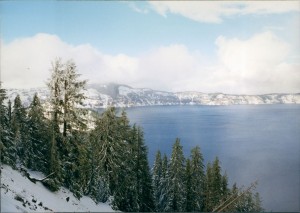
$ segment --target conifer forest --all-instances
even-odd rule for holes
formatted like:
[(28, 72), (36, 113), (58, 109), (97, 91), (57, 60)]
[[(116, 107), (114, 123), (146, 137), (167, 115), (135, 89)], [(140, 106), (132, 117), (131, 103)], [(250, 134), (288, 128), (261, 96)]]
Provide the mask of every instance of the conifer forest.
[(102, 113), (84, 109), (81, 104), (85, 97), (83, 91), (88, 81), (81, 80), (75, 63), (71, 60), (65, 62), (57, 58), (52, 64), (51, 71), (47, 84), (51, 96), (46, 103), (41, 103), (37, 94), (35, 94), (29, 107), (24, 108), (19, 95), (13, 100), (7, 100), (5, 88), (0, 87), (0, 136), (1, 162), (19, 170), (24, 168), (42, 172), (50, 177), (42, 182), (50, 191), (56, 191), (62, 186), (69, 188), (78, 199), (84, 195), (90, 196), (95, 202), (109, 202), (115, 210), (130, 212), (206, 212), (219, 211), (256, 212), (263, 211), (261, 198), (258, 193), (246, 190), (236, 184), (229, 186), (227, 173), (222, 170), (220, 162), (217, 156), (214, 161), (204, 165), (204, 157), (200, 147), (196, 146), (191, 151), (188, 157), (184, 157), (182, 145), (179, 138), (174, 138), (171, 157), (157, 151), (154, 164), (149, 166), (147, 146), (145, 144), (142, 127), (135, 125), (131, 125), (125, 110), (120, 110), (112, 107), (107, 109)]

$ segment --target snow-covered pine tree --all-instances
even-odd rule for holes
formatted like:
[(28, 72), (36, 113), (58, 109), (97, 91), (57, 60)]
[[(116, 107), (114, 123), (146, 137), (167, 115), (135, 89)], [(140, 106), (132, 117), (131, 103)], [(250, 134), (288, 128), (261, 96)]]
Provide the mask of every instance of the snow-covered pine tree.
[(125, 144), (123, 152), (124, 154), (122, 164), (120, 164), (120, 169), (118, 173), (117, 184), (118, 186), (114, 194), (114, 204), (118, 209), (122, 211), (133, 212), (138, 212), (140, 207), (139, 206), (139, 184), (138, 175), (141, 171), (136, 171), (137, 169), (138, 150), (137, 149), (137, 136), (136, 132), (137, 130), (136, 125), (131, 129), (129, 125), (129, 121), (124, 110), (120, 119), (122, 140), (124, 140)]
[(113, 195), (118, 188), (118, 175), (120, 171), (120, 166), (125, 162), (122, 162), (126, 159), (127, 149), (126, 145), (127, 143), (122, 136), (122, 134), (120, 131), (120, 125), (119, 118), (117, 117), (115, 108), (108, 108), (101, 116), (101, 117), (96, 120), (96, 125), (95, 129), (91, 132), (93, 140), (93, 143), (97, 144), (99, 152), (98, 151), (100, 166), (102, 171), (105, 176), (105, 180), (109, 185), (110, 195)]
[(0, 81), (0, 149), (1, 157), (0, 159), (2, 163), (8, 164), (14, 167), (15, 167), (16, 157), (16, 148), (14, 144), (13, 143), (10, 120), (11, 116), (11, 108), (7, 108), (4, 102), (7, 97), (6, 96), (6, 90), (2, 88), (1, 83)]
[(191, 150), (191, 176), (192, 194), (191, 211), (204, 211), (205, 182), (204, 161), (203, 156), (200, 150), (200, 147), (197, 146)]
[(136, 175), (136, 182), (138, 201), (138, 211), (141, 212), (149, 212), (154, 211), (154, 207), (153, 190), (151, 181), (151, 177), (149, 165), (147, 155), (148, 153), (147, 148), (144, 142), (144, 138), (142, 129), (139, 127), (135, 128), (137, 127), (134, 126), (132, 131), (135, 136), (134, 145), (134, 149), (135, 163), (135, 167), (134, 171)]
[(63, 71), (63, 64), (60, 58), (52, 62), (51, 72), (51, 76), (47, 83), (48, 88), (50, 93), (49, 101), (50, 105), (49, 114), (50, 119), (49, 124), (51, 137), (50, 148), (50, 172), (55, 172), (54, 178), (56, 187), (58, 182), (62, 181), (62, 171), (60, 158), (59, 154), (63, 151), (60, 150), (63, 149), (62, 141), (62, 136), (60, 130), (62, 110), (61, 111), (62, 93), (61, 78)]
[(98, 202), (106, 202), (108, 199), (110, 195), (109, 186), (109, 184), (106, 178), (106, 174), (105, 174), (101, 159), (102, 157), (101, 148), (100, 143), (98, 137), (98, 132), (96, 131), (91, 131), (89, 134), (89, 138), (86, 144), (87, 157), (87, 161), (86, 170), (85, 172), (88, 179), (87, 180), (86, 190), (84, 190), (84, 194), (89, 195), (95, 200)]
[(160, 212), (163, 210), (160, 207), (160, 202), (162, 195), (162, 191), (161, 193), (162, 188), (161, 184), (162, 174), (162, 163), (161, 152), (159, 151), (157, 151), (156, 156), (153, 167), (152, 172), (152, 182), (154, 198), (155, 207), (155, 211)]
[[(52, 159), (57, 159), (58, 162), (50, 161), (58, 165), (57, 175), (61, 175), (65, 185), (68, 185), (75, 166), (72, 160), (74, 156), (71, 152), (75, 150), (74, 143), (80, 143), (80, 141), (74, 141), (74, 137), (72, 138), (73, 132), (80, 131), (86, 127), (84, 116), (86, 111), (80, 107), (85, 97), (83, 92), (86, 82), (78, 79), (80, 75), (77, 72), (75, 63), (71, 60), (63, 63), (61, 59), (57, 59), (52, 63), (51, 76), (47, 84), (50, 91), (50, 104), (52, 132), (53, 132), (52, 146), (51, 150), (53, 151), (57, 150), (58, 158), (52, 156)], [(58, 148), (53, 147), (54, 145)]]
[(228, 177), (226, 171), (225, 172), (223, 176), (222, 174), (222, 185), (221, 192), (222, 202), (226, 200), (228, 198), (230, 190), (228, 187)]
[(83, 194), (83, 190), (85, 182), (85, 177), (83, 169), (84, 169), (84, 165), (82, 164), (86, 163), (85, 147), (86, 143), (86, 138), (84, 132), (74, 131), (69, 135), (67, 137), (67, 141), (66, 145), (68, 148), (68, 156), (63, 159), (65, 159), (64, 164), (64, 185), (72, 191), (75, 196), (75, 197), (80, 198)]
[(30, 160), (30, 153), (31, 145), (29, 140), (28, 129), (28, 125), (27, 114), (24, 106), (23, 106), (19, 95), (17, 95), (14, 100), (14, 104), (12, 112), (12, 117), (11, 122), (12, 130), (16, 147), (18, 160), (20, 164), (27, 167), (30, 163), (29, 158)]
[(34, 170), (42, 171), (46, 174), (50, 172), (49, 169), (49, 158), (50, 142), (49, 138), (50, 138), (49, 130), (50, 130), (47, 124), (47, 121), (44, 115), (44, 110), (36, 93), (33, 98), (33, 100), (29, 106), (28, 117), (29, 140), (31, 146), (29, 150), (30, 158), (30, 163), (28, 167)]
[(138, 212), (140, 208), (139, 197), (139, 183), (138, 174), (140, 174), (140, 170), (138, 168), (138, 161), (139, 157), (138, 150), (138, 145), (137, 147), (138, 141), (137, 128), (134, 124), (133, 128), (130, 127), (129, 120), (125, 111), (126, 110), (122, 110), (121, 115), (119, 118), (119, 131), (121, 140), (125, 142), (123, 153), (123, 158), (121, 166), (120, 164), (120, 169), (118, 173), (118, 177), (117, 182), (118, 188), (115, 193), (114, 198), (114, 204), (122, 211), (128, 211), (132, 212), (133, 211)]
[(212, 192), (212, 177), (213, 175), (212, 170), (212, 166), (210, 162), (208, 162), (206, 168), (206, 173), (205, 190), (205, 204), (204, 211), (207, 212), (212, 211), (214, 207), (211, 199), (213, 195)]
[(186, 206), (185, 210), (186, 212), (190, 212), (193, 211), (193, 204), (195, 199), (197, 199), (198, 198), (194, 198), (193, 195), (194, 194), (193, 191), (192, 178), (193, 175), (191, 169), (191, 163), (190, 159), (187, 159), (186, 162), (186, 182), (185, 180), (186, 186)]
[(59, 125), (61, 125), (63, 137), (65, 138), (67, 134), (74, 130), (82, 129), (86, 127), (84, 116), (86, 111), (79, 107), (83, 104), (82, 102), (85, 98), (83, 91), (85, 89), (86, 81), (84, 80), (79, 80), (80, 74), (77, 73), (77, 69), (75, 63), (71, 60), (63, 63), (61, 59), (57, 59), (52, 63), (51, 76), (47, 84), (50, 91), (50, 103), (53, 116), (53, 120)]
[(235, 199), (235, 201), (225, 209), (224, 210), (224, 211), (233, 212), (263, 212), (264, 210), (262, 206), (262, 202), (259, 194), (257, 191), (254, 195), (252, 191), (244, 191), (240, 188), (238, 188), (236, 183), (234, 183), (232, 188), (229, 193), (229, 194), (233, 196), (233, 199), (231, 200)]
[(11, 124), (12, 114), (12, 104), (10, 99), (8, 102), (8, 108), (7, 106), (8, 113), (7, 111), (8, 115), (8, 120)]
[(161, 192), (160, 199), (158, 204), (159, 210), (157, 211), (161, 212), (164, 212), (168, 210), (168, 202), (169, 186), (168, 188), (169, 180), (169, 163), (168, 158), (166, 154), (165, 153), (162, 159), (162, 176), (160, 182)]
[(79, 80), (80, 74), (77, 73), (77, 68), (75, 63), (71, 59), (64, 64), (64, 68), (62, 78), (61, 77), (63, 100), (62, 104), (63, 120), (63, 136), (66, 137), (72, 130), (76, 130), (80, 129), (81, 130), (86, 128), (86, 120), (84, 117), (87, 111), (80, 107), (83, 103), (82, 101), (86, 98), (83, 91), (86, 85), (87, 80)]
[(185, 160), (179, 138), (177, 138), (173, 146), (173, 148), (171, 158), (169, 165), (168, 178), (168, 185), (169, 189), (168, 196), (168, 210), (174, 212), (180, 212), (185, 211), (186, 203), (186, 196), (185, 179), (186, 181), (185, 172)]
[(213, 173), (213, 181), (212, 179), (213, 188), (212, 186), (213, 192), (212, 190), (213, 195), (212, 199), (215, 206), (219, 204), (222, 200), (222, 180), (221, 169), (220, 162), (218, 158), (219, 157), (216, 157), (213, 163), (212, 169)]
[(223, 191), (225, 191), (222, 186), (227, 185), (223, 182), (225, 181), (225, 177), (222, 177), (221, 172), (220, 162), (218, 158), (219, 157), (216, 157), (212, 165), (209, 162), (207, 166), (206, 182), (207, 180), (206, 189), (206, 202), (205, 211), (211, 211), (216, 207), (223, 201), (221, 200), (225, 200), (225, 197), (223, 197)]

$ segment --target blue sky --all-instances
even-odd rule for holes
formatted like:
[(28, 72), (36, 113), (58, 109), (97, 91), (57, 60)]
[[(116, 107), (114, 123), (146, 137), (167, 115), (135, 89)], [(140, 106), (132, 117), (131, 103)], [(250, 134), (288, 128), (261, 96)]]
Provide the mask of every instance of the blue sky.
[[(299, 92), (300, 78), (299, 69), (300, 5), (299, 1), (287, 2), (244, 2), (240, 1), (232, 2), (174, 2), (112, 1), (0, 1), (1, 17), (1, 27), (2, 81), (6, 87), (17, 87), (42, 86), (49, 75), (49, 69), (55, 57), (61, 57), (66, 60), (72, 58), (77, 63), (79, 72), (92, 83), (104, 83), (113, 81), (119, 83), (124, 83), (139, 87), (150, 87), (156, 89), (173, 91), (184, 90), (196, 90), (206, 92), (248, 93)], [(17, 78), (23, 74), (24, 78)]]

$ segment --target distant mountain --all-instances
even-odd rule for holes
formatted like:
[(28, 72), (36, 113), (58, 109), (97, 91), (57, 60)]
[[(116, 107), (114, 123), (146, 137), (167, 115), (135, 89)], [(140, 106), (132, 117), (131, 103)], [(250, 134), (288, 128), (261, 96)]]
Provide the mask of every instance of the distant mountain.
[[(107, 108), (108, 106), (123, 107), (145, 106), (164, 105), (230, 105), (253, 104), (300, 104), (300, 93), (290, 94), (279, 94), (279, 93), (259, 95), (235, 95), (219, 93), (184, 92), (174, 92), (176, 93), (155, 90), (144, 88), (133, 88), (127, 85), (115, 84), (93, 84), (88, 86), (86, 91), (85, 91), (87, 98), (84, 102), (84, 108)], [(22, 102), (25, 106), (29, 105), (33, 97), (34, 93), (38, 93), (41, 100), (46, 101), (49, 94), (47, 88), (32, 88), (30, 89), (7, 89), (7, 93), (8, 99), (13, 100), (17, 94), (20, 94)]]

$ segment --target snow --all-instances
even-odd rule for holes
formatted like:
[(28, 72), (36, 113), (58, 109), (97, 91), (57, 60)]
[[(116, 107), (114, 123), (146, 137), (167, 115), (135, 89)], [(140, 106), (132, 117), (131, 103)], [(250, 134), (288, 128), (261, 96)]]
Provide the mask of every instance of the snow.
[[(292, 94), (281, 94), (251, 95), (240, 95), (217, 93), (203, 93), (194, 91), (186, 92), (178, 92), (174, 93), (142, 88), (134, 88), (124, 85), (116, 85), (114, 89), (118, 89), (118, 96), (113, 97), (98, 89), (98, 87), (85, 90), (85, 94), (87, 98), (83, 101), (83, 108), (106, 108), (110, 106), (121, 107), (139, 106), (162, 105), (194, 104), (199, 105), (221, 105), (244, 104), (296, 104), (300, 104), (300, 93)], [(29, 106), (35, 92), (37, 92), (42, 103), (44, 104), (49, 96), (49, 92), (47, 88), (34, 88), (30, 89), (7, 89), (7, 94), (8, 98), (6, 101), (10, 100), (13, 101), (18, 92), (25, 107)], [(100, 85), (104, 89), (107, 85)]]
[[(1, 170), (1, 212), (43, 212), (47, 211), (60, 212), (113, 212), (114, 210), (107, 204), (101, 203), (97, 204), (90, 198), (86, 196), (83, 197), (79, 200), (73, 196), (71, 192), (65, 188), (61, 187), (59, 191), (55, 192), (52, 192), (45, 187), (44, 187), (42, 183), (38, 182), (36, 184), (32, 182), (24, 176), (23, 176), (17, 171), (6, 165), (2, 165)], [(45, 175), (39, 172), (29, 171), (30, 175), (40, 179)], [(69, 201), (66, 199), (69, 198)]]
[(40, 179), (46, 178), (45, 177), (45, 176), (42, 172), (29, 170), (26, 172), (28, 172), (31, 178)]
[(138, 89), (135, 89), (123, 86), (119, 86), (119, 94), (125, 96), (126, 96), (131, 93), (137, 93), (142, 92)]

